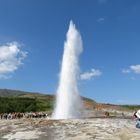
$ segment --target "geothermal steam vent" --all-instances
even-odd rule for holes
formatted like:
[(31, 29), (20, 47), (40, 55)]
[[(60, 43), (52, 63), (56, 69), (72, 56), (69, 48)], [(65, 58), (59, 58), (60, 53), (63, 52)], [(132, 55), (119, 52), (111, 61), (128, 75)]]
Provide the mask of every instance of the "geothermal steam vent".
[(55, 109), (53, 113), (53, 119), (64, 119), (75, 118), (79, 118), (81, 114), (80, 113), (82, 106), (81, 100), (79, 94), (78, 88), (79, 70), (80, 72), (79, 63), (79, 57), (83, 50), (82, 43), (82, 39), (80, 34), (76, 28), (72, 21), (71, 20), (69, 27), (66, 37), (66, 40), (64, 44), (64, 51), (62, 61), (60, 76), (59, 83), (57, 91), (56, 104)]

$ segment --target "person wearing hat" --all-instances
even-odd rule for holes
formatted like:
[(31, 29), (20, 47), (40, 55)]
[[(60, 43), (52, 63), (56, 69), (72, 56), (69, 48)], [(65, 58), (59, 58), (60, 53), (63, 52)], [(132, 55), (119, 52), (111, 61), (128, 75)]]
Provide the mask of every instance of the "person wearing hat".
[(137, 120), (136, 124), (136, 128), (140, 128), (140, 110), (139, 110), (135, 112), (134, 115)]

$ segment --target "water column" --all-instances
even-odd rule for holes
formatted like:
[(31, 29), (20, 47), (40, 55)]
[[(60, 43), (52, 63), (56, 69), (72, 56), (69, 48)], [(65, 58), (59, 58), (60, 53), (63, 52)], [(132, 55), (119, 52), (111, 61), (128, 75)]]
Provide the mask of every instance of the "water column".
[(78, 87), (79, 71), (80, 71), (79, 64), (79, 57), (83, 50), (82, 41), (81, 35), (80, 34), (76, 28), (72, 21), (70, 21), (70, 23), (68, 31), (66, 36), (66, 40), (64, 44), (64, 50), (61, 67), (59, 83), (57, 91), (56, 101), (56, 105), (54, 110), (52, 118), (55, 119), (60, 119), (79, 118), (80, 116), (80, 111), (82, 107), (81, 99), (79, 93)]

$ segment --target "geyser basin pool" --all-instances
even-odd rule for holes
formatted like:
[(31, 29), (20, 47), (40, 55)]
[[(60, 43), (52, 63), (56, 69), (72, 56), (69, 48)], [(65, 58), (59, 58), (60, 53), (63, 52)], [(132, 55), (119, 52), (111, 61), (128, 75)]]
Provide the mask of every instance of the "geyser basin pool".
[(62, 61), (60, 76), (58, 89), (57, 90), (56, 107), (55, 107), (52, 118), (55, 119), (62, 119), (75, 118), (79, 118), (80, 116), (80, 111), (82, 107), (81, 99), (80, 98), (78, 88), (79, 70), (80, 70), (79, 65), (79, 57), (83, 50), (82, 41), (81, 35), (80, 34), (76, 28), (72, 21), (70, 21), (70, 23), (66, 38), (66, 42), (64, 44), (64, 51)]

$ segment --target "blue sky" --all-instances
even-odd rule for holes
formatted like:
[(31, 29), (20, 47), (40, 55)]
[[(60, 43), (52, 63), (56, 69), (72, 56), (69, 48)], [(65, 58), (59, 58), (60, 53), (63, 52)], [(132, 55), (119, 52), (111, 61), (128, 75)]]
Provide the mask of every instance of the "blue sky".
[(140, 33), (140, 0), (61, 0), (0, 0), (0, 88), (6, 88), (40, 92), (53, 94), (56, 91), (58, 82), (58, 77), (63, 50), (63, 46), (70, 20), (72, 19), (81, 34), (83, 40), (84, 48), (83, 54), (81, 56), (80, 61), (81, 73), (92, 72), (91, 69), (98, 70), (103, 74), (92, 76), (86, 80), (79, 81), (79, 86), (81, 95), (89, 97), (99, 102), (123, 104), (140, 104), (140, 85), (139, 87), (140, 79)]

